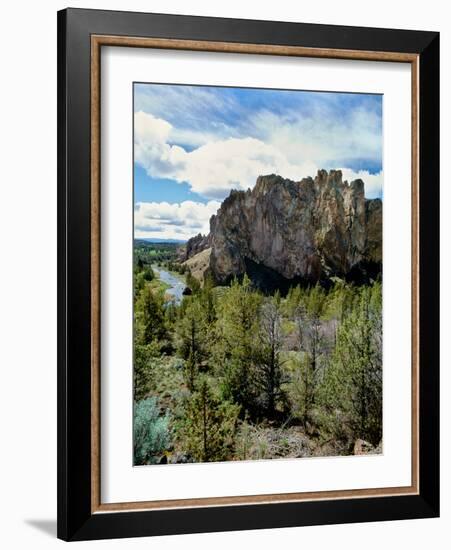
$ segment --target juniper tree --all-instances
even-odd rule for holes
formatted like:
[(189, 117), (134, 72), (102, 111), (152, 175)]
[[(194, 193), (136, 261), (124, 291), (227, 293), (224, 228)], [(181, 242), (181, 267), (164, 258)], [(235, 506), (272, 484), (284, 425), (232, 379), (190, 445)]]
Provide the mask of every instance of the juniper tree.
[(178, 350), (179, 354), (185, 361), (185, 369), (187, 384), (190, 391), (194, 391), (195, 381), (198, 373), (203, 361), (207, 359), (209, 350), (208, 343), (208, 325), (205, 312), (197, 299), (189, 297), (185, 299), (185, 305), (183, 315), (177, 324), (176, 330), (178, 339)]
[(155, 342), (145, 345), (135, 341), (134, 350), (134, 399), (137, 401), (141, 400), (148, 396), (151, 391), (155, 388), (155, 366), (160, 360), (161, 355), (160, 352), (159, 347)]
[(215, 362), (218, 366), (217, 370), (222, 379), (224, 397), (241, 405), (243, 414), (246, 410), (253, 414), (256, 410), (254, 380), (255, 359), (258, 331), (258, 309), (261, 302), (261, 296), (256, 292), (252, 290), (249, 278), (245, 275), (242, 282), (234, 280), (231, 285), (218, 301), (218, 319), (216, 327)]
[(155, 341), (163, 340), (167, 335), (167, 331), (165, 322), (164, 301), (162, 293), (152, 291), (147, 285), (141, 291), (135, 305), (135, 327), (136, 335), (139, 341), (144, 344), (149, 344)]
[(197, 294), (200, 290), (201, 286), (199, 280), (194, 277), (189, 270), (186, 275), (186, 286), (191, 290), (193, 294)]
[[(346, 420), (351, 439), (362, 438), (377, 446), (382, 436), (382, 332), (381, 287), (377, 282), (373, 287), (365, 287), (360, 290), (356, 303), (344, 320), (337, 333), (337, 340), (330, 366), (325, 375), (322, 387), (322, 404), (331, 411), (332, 426), (334, 418), (340, 417)], [(343, 426), (335, 426), (335, 429), (341, 430)]]
[(255, 353), (257, 365), (255, 371), (255, 378), (254, 382), (258, 388), (260, 393), (259, 399), (269, 417), (274, 416), (277, 401), (283, 394), (281, 387), (283, 380), (281, 365), (282, 364), (280, 355), (282, 338), (281, 331), (280, 295), (265, 301), (259, 312), (259, 346)]
[(302, 376), (302, 383), (298, 385), (298, 389), (302, 389), (301, 398), (302, 418), (305, 426), (311, 418), (312, 409), (315, 402), (318, 384), (318, 379), (319, 361), (323, 351), (324, 342), (321, 319), (325, 309), (326, 297), (325, 291), (318, 285), (311, 288), (309, 292), (305, 293), (295, 313), (295, 320), (297, 328), (298, 346), (299, 352), (303, 353), (302, 359), (299, 364), (298, 376)]
[(239, 406), (220, 399), (212, 390), (206, 377), (202, 376), (196, 390), (189, 399), (180, 431), (180, 436), (188, 453), (197, 461), (203, 462), (224, 460), (229, 459), (232, 454), (233, 450)]
[(207, 324), (209, 328), (213, 329), (213, 324), (216, 319), (216, 302), (213, 289), (214, 287), (214, 282), (213, 278), (210, 273), (205, 278), (203, 286), (199, 293), (199, 299), (202, 307), (204, 311)]

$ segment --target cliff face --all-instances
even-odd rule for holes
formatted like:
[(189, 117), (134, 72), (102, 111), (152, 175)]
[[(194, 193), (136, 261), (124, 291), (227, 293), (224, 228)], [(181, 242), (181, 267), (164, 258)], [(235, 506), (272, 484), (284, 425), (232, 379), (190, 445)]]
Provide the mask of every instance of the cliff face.
[(185, 245), (178, 247), (178, 259), (180, 262), (184, 262), (195, 255), (210, 247), (211, 234), (205, 236), (199, 233), (199, 234), (189, 239)]
[(226, 283), (234, 276), (242, 276), (246, 271), (259, 287), (278, 287), (281, 283), (296, 280), (307, 282), (328, 282), (333, 275), (361, 282), (380, 273), (382, 262), (382, 202), (378, 199), (370, 200), (364, 199), (364, 181), (343, 182), (341, 172), (320, 170), (314, 179), (308, 178), (296, 182), (273, 175), (259, 177), (254, 188), (247, 191), (232, 191), (229, 197), (224, 200), (216, 216), (212, 216), (210, 223), (210, 235), (200, 242), (199, 235), (194, 243), (187, 242), (187, 250), (211, 247), (210, 270), (219, 283)]

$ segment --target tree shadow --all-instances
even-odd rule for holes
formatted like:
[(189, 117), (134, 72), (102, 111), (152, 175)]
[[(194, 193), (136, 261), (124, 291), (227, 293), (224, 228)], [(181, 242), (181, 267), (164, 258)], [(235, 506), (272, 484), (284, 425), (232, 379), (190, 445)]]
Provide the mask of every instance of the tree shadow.
[(56, 519), (25, 519), (25, 523), (39, 530), (45, 534), (56, 538), (57, 534), (57, 523)]

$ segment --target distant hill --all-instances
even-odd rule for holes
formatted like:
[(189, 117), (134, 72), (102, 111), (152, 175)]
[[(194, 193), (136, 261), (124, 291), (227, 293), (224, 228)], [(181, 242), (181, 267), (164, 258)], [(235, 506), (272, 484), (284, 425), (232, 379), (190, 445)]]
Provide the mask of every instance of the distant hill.
[(146, 242), (150, 243), (167, 244), (182, 244), (186, 243), (186, 240), (169, 239), (159, 238), (135, 238), (134, 241), (137, 242)]

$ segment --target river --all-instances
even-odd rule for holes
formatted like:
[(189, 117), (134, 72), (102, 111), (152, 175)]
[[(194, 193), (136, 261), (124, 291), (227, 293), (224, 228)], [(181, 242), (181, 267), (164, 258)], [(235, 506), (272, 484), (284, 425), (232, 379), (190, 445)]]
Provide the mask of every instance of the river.
[(183, 292), (186, 286), (182, 279), (174, 275), (169, 272), (164, 270), (159, 267), (153, 265), (152, 268), (156, 275), (164, 282), (171, 286), (165, 291), (173, 297), (173, 301), (176, 305), (180, 304), (183, 298)]

